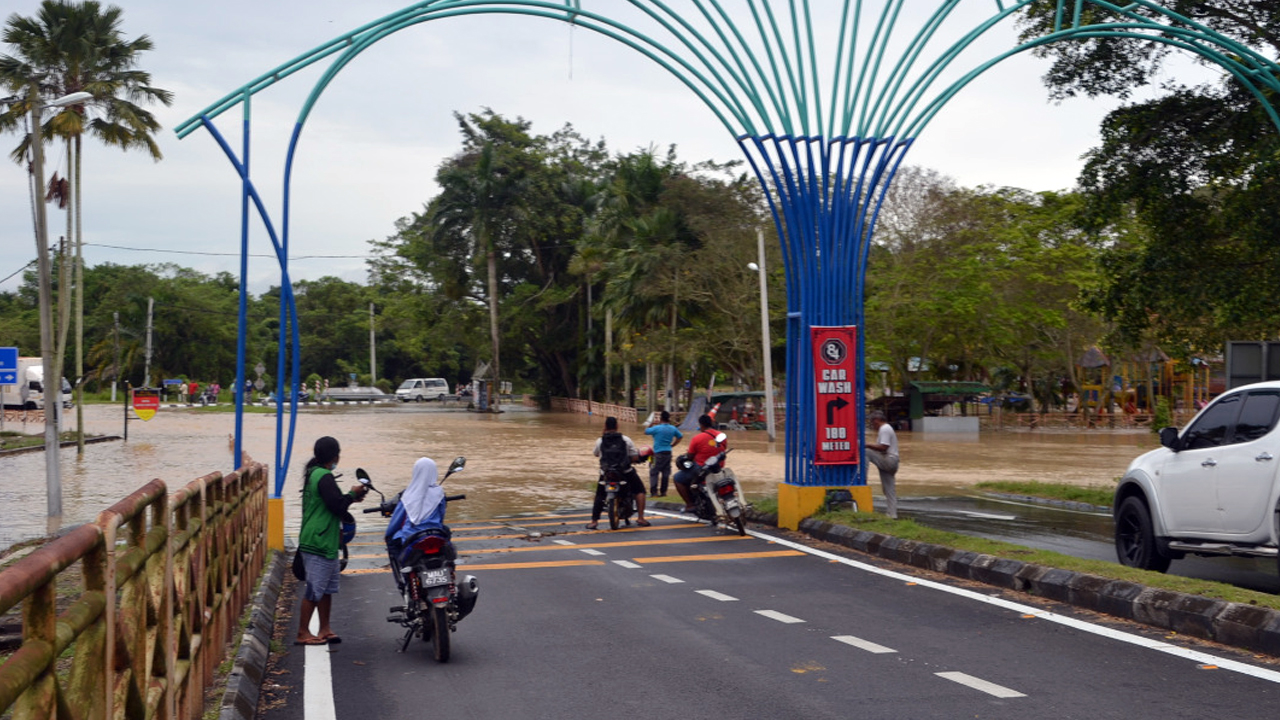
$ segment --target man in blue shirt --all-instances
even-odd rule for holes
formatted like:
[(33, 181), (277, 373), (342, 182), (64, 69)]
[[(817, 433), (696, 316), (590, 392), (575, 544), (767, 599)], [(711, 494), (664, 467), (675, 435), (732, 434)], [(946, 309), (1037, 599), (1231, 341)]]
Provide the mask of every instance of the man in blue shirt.
[[(668, 483), (671, 476), (672, 449), (683, 436), (679, 429), (670, 423), (670, 412), (663, 410), (660, 415), (660, 422), (646, 428), (645, 434), (654, 437), (653, 446), (654, 452), (652, 464), (649, 472), (650, 484), (650, 494), (654, 496), (666, 496)], [(661, 483), (660, 488), (658, 481), (660, 475)]]

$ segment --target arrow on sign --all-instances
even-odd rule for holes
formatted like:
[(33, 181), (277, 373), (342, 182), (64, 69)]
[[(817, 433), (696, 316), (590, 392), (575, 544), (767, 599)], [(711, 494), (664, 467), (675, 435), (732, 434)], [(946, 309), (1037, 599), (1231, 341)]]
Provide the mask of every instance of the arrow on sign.
[(835, 421), (835, 413), (850, 404), (842, 397), (838, 397), (826, 403), (826, 419), (827, 425), (834, 425)]
[(0, 385), (10, 385), (17, 384), (17, 375), (16, 371), (0, 371)]

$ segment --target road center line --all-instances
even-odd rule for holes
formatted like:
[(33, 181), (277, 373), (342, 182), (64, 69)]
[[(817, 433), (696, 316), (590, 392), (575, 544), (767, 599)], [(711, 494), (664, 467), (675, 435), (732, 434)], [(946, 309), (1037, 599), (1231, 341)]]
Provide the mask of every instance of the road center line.
[(559, 545), (568, 546), (572, 546), (577, 544), (571, 541), (563, 539), (556, 539), (551, 542)]
[(595, 549), (589, 548), (584, 548), (579, 550), (586, 554), (596, 556), (601, 556), (607, 554), (603, 552)]
[[(1212, 664), (1222, 669), (1271, 682), (1280, 684), (1280, 672), (1186, 648), (1091, 623), (1008, 600), (878, 567), (748, 528), (747, 533), (751, 536), (871, 573), (970, 599), (1072, 628), (1084, 632), (1193, 661), (1199, 664)], [(667, 515), (656, 510), (654, 514)]]
[(716, 600), (728, 602), (729, 601), (737, 601), (737, 598), (712, 590), (698, 590), (697, 593)]
[(755, 613), (783, 623), (789, 624), (804, 623), (804, 620), (773, 610), (756, 610)]
[(853, 636), (845, 635), (843, 636), (832, 636), (832, 639), (852, 646), (874, 654), (879, 654), (896, 653), (896, 650)]
[(632, 562), (625, 560), (616, 560), (612, 562), (621, 567), (629, 569), (638, 569), (642, 567), (642, 566)]
[(670, 584), (677, 584), (684, 583), (683, 580), (664, 574), (656, 574), (649, 576), (655, 579)]
[(988, 694), (998, 698), (1009, 698), (1026, 697), (1026, 695), (1008, 688), (959, 672), (938, 672), (937, 676)]

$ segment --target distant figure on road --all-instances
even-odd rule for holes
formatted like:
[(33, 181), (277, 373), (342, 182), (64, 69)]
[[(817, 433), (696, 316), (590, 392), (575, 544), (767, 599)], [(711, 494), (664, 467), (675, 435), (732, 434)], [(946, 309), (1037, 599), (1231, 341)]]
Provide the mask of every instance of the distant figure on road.
[[(683, 436), (679, 429), (670, 423), (670, 412), (663, 410), (660, 415), (660, 421), (645, 429), (645, 433), (653, 437), (653, 461), (649, 471), (650, 494), (656, 497), (667, 495), (668, 484), (671, 474), (672, 449)], [(661, 481), (659, 488), (659, 477)]]
[(867, 457), (878, 469), (883, 492), (887, 503), (887, 516), (897, 519), (896, 473), (899, 467), (899, 447), (896, 433), (882, 411), (874, 411), (870, 416), (871, 425), (877, 434), (877, 442), (866, 444)]

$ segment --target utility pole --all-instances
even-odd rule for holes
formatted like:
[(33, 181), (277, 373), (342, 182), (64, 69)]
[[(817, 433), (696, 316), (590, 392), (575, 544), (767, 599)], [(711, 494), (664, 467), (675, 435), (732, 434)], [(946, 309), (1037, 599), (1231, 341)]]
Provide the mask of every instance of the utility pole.
[[(38, 292), (40, 332), (44, 387), (46, 480), (47, 488), (47, 516), (60, 517), (62, 512), (59, 454), (58, 409), (61, 392), (60, 376), (55, 376), (53, 337), (51, 270), (47, 234), (47, 216), (44, 199), (44, 161), (41, 116), (42, 105), (37, 81), (33, 78), (30, 84), (29, 99), (32, 128), (29, 145), (32, 151), (32, 179), (36, 217), (36, 237), (38, 256)], [(58, 389), (51, 394), (50, 387)]]
[(144, 380), (144, 387), (148, 388), (152, 387), (150, 370), (152, 355), (152, 325), (154, 298), (149, 296), (148, 303), (146, 330), (145, 363)]
[(374, 303), (370, 303), (369, 308), (370, 334), (370, 364), (371, 386), (376, 386), (377, 375), (376, 372), (376, 351), (375, 328), (374, 324), (375, 316), (375, 307)]
[(119, 380), (120, 358), (119, 325), (119, 312), (113, 312), (114, 359), (111, 401), (116, 402), (116, 391)]

